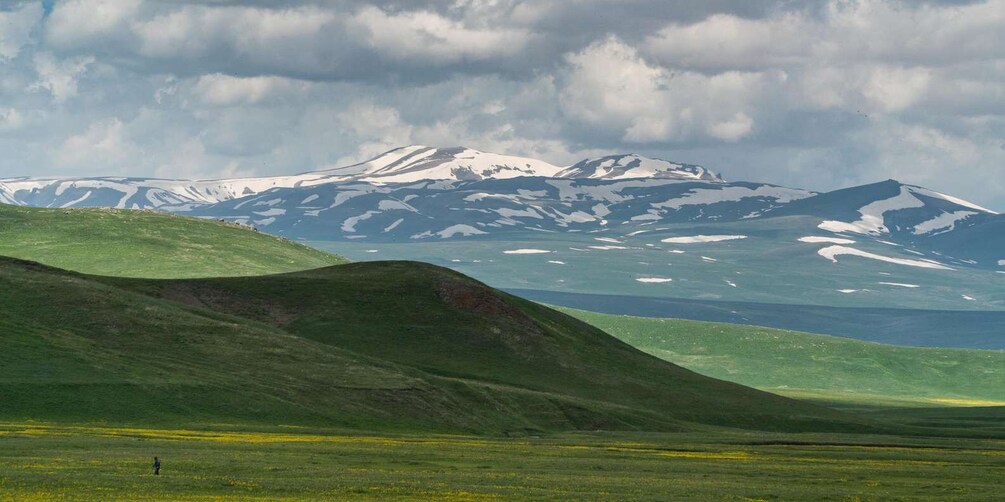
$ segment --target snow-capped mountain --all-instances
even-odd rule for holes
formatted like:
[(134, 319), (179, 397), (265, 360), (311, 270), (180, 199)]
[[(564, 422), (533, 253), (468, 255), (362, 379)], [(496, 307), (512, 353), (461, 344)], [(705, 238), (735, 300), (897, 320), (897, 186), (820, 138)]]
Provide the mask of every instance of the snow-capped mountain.
[(888, 180), (883, 182), (838, 190), (799, 201), (771, 211), (765, 216), (803, 215), (819, 218), (818, 230), (841, 237), (866, 236), (958, 257), (976, 264), (995, 266), (1005, 255), (1005, 235), (1001, 230), (1005, 225), (1005, 217), (991, 210), (956, 197), (925, 188)]
[(288, 176), (196, 181), (141, 178), (104, 177), (96, 178), (12, 178), (0, 180), (0, 202), (19, 205), (66, 208), (73, 207), (109, 207), (139, 209), (152, 209), (169, 206), (209, 204), (255, 194), (272, 188), (296, 186), (317, 180), (317, 175)]
[(322, 171), (339, 181), (363, 181), (383, 183), (398, 183), (425, 180), (463, 180), (504, 179), (529, 176), (556, 177), (561, 168), (540, 160), (482, 152), (467, 148), (437, 148), (414, 145), (392, 150), (364, 163)]
[(589, 159), (564, 168), (534, 159), (481, 152), (472, 149), (411, 146), (395, 149), (363, 163), (287, 176), (197, 181), (126, 178), (43, 179), (23, 178), (0, 180), (0, 203), (50, 207), (106, 207), (155, 209), (241, 222), (281, 236), (318, 241), (354, 240), (388, 242), (409, 242), (463, 238), (490, 239), (529, 233), (607, 232), (618, 235), (665, 230), (661, 225), (738, 223), (745, 228), (764, 227), (763, 220), (793, 221), (800, 234), (833, 245), (842, 240), (884, 242), (912, 248), (913, 252), (943, 254), (960, 263), (1000, 269), (1005, 258), (1005, 216), (955, 197), (920, 187), (889, 181), (820, 194), (801, 189), (746, 182), (729, 183), (703, 167), (628, 154)]
[(619, 180), (523, 177), (508, 179), (489, 179), (477, 181), (426, 181), (380, 185), (361, 181), (319, 186), (275, 189), (254, 196), (193, 208), (188, 213), (198, 216), (226, 219), (256, 226), (271, 233), (302, 239), (363, 239), (381, 241), (403, 241), (471, 236), (500, 235), (531, 231), (544, 232), (577, 232), (658, 223), (731, 221), (755, 216), (795, 200), (812, 196), (814, 192), (756, 183), (717, 183), (644, 178)]
[(427, 180), (469, 181), (487, 179), (509, 179), (519, 177), (598, 178), (657, 178), (722, 181), (699, 166), (680, 164), (632, 155), (617, 156), (583, 161), (566, 169), (536, 159), (482, 152), (467, 148), (437, 148), (414, 145), (391, 150), (363, 163), (287, 176), (192, 181), (139, 178), (102, 177), (94, 178), (15, 178), (0, 180), (0, 203), (47, 207), (109, 207), (143, 209), (168, 208), (185, 208), (231, 200), (277, 188), (309, 187), (350, 182), (367, 182), (376, 184), (405, 183)]
[[(255, 195), (213, 204), (173, 209), (196, 216), (225, 219), (251, 225), (271, 233), (304, 240), (356, 240), (370, 242), (408, 242), (465, 238), (490, 239), (533, 233), (603, 232), (619, 236), (664, 230), (673, 225), (734, 223), (743, 227), (762, 228), (770, 221), (793, 221), (787, 225), (800, 234), (785, 238), (807, 237), (823, 245), (865, 241), (894, 244), (935, 261), (944, 253), (956, 264), (996, 267), (1005, 256), (1005, 241), (991, 234), (981, 241), (976, 236), (1005, 221), (1005, 217), (963, 200), (924, 188), (891, 181), (820, 194), (809, 191), (758, 183), (687, 180), (668, 178), (637, 178), (623, 179), (516, 177), (507, 179), (461, 180), (425, 180), (416, 182), (379, 184), (363, 180), (340, 183), (272, 189)], [(859, 253), (860, 249), (846, 246), (826, 252)], [(963, 246), (955, 236), (965, 236), (970, 245)]]
[(724, 180), (717, 174), (697, 165), (675, 163), (660, 159), (652, 159), (633, 154), (627, 154), (602, 157), (597, 159), (586, 159), (565, 169), (558, 173), (557, 177), (574, 178), (610, 179), (647, 178), (661, 178), (694, 181), (723, 182)]
[(822, 218), (819, 228), (828, 232), (860, 234), (877, 236), (886, 235), (900, 236), (907, 239), (937, 235), (985, 221), (998, 213), (967, 201), (922, 187), (902, 184), (894, 180), (888, 180), (883, 182), (833, 191), (774, 211), (771, 215), (795, 214), (814, 215)]

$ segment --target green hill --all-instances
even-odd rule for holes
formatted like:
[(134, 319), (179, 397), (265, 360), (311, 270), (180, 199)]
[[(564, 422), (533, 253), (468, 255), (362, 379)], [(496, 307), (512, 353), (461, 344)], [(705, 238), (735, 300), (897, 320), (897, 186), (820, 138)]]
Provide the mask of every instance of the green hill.
[(0, 205), (0, 254), (38, 262), (65, 269), (100, 275), (159, 278), (259, 275), (317, 268), (346, 262), (342, 258), (237, 225), (208, 220), (196, 219), (146, 211), (99, 209), (45, 209)]
[(1005, 406), (1005, 351), (921, 348), (886, 345), (836, 337), (749, 326), (670, 319), (659, 319), (609, 315), (563, 308), (561, 310), (589, 323), (646, 352), (699, 373), (790, 396), (838, 402), (907, 405), (946, 405)]
[(609, 429), (682, 430), (701, 424), (777, 430), (867, 430), (871, 427), (833, 411), (699, 375), (644, 354), (590, 326), (542, 306), (502, 294), (461, 275), (441, 268), (406, 261), (353, 264), (275, 276), (190, 280), (151, 280), (85, 276), (18, 260), (0, 261), (0, 403), (0, 419), (132, 423), (297, 423), (376, 430), (438, 430), (498, 433), (531, 430)]

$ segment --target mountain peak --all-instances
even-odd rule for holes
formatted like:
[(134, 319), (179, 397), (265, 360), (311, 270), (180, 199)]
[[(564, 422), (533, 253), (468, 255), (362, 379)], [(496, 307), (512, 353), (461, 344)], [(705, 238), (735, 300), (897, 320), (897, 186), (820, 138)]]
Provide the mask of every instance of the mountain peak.
[(557, 177), (607, 179), (647, 178), (676, 179), (694, 181), (702, 181), (720, 183), (724, 181), (719, 175), (700, 166), (696, 165), (671, 162), (663, 159), (646, 157), (634, 153), (610, 155), (594, 159), (586, 159), (567, 168), (558, 173)]
[(421, 145), (412, 145), (391, 150), (359, 164), (328, 170), (328, 174), (356, 180), (386, 183), (409, 182), (424, 180), (478, 180), (492, 178), (509, 178), (525, 176), (536, 176), (551, 177), (556, 175), (561, 168), (540, 160), (530, 158), (489, 153), (465, 147), (438, 148)]

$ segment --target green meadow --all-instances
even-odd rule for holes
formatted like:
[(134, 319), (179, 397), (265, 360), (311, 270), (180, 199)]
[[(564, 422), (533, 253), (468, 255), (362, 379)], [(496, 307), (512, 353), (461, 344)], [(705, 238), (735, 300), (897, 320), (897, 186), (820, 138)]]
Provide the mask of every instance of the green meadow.
[[(674, 434), (588, 433), (516, 438), (427, 435), (373, 435), (292, 428), (249, 431), (217, 427), (211, 430), (150, 429), (34, 424), (0, 424), (0, 492), (9, 500), (323, 500), (360, 499), (383, 500), (595, 500), (606, 499), (629, 500), (1000, 500), (1001, 475), (1005, 465), (1005, 443), (1000, 441), (913, 439), (850, 435), (794, 435), (725, 431)], [(162, 475), (154, 477), (150, 465), (155, 454), (162, 459)]]
[[(0, 500), (376, 500), (597, 499), (642, 500), (995, 500), (1005, 468), (1005, 407), (990, 406), (1002, 400), (1002, 354), (980, 351), (909, 349), (776, 330), (559, 311), (500, 292), (452, 270), (410, 261), (344, 264), (344, 259), (234, 225), (136, 211), (0, 208), (0, 256), (0, 295)], [(162, 476), (152, 476), (152, 457), (162, 458)]]
[(966, 406), (1005, 406), (1005, 351), (905, 347), (873, 343), (845, 338), (750, 326), (682, 320), (620, 316), (560, 308), (564, 311), (601, 329), (636, 348), (699, 373), (784, 395), (820, 401), (841, 406), (874, 405), (886, 407)]
[(100, 275), (158, 278), (180, 278), (259, 275), (317, 268), (347, 262), (343, 258), (234, 224), (176, 216), (148, 211), (104, 209), (48, 209), (0, 205), (0, 255), (29, 260), (60, 268)]

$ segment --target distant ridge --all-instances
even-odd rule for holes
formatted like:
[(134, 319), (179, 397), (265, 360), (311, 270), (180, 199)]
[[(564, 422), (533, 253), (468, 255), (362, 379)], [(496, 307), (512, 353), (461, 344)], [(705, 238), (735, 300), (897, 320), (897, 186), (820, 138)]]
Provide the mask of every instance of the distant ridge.
[(438, 148), (420, 145), (395, 148), (362, 163), (290, 175), (208, 180), (179, 180), (136, 177), (21, 177), (0, 179), (0, 203), (45, 207), (109, 207), (133, 209), (186, 208), (241, 198), (277, 188), (300, 188), (362, 181), (375, 184), (408, 183), (426, 180), (449, 181), (469, 181), (526, 177), (622, 179), (631, 177), (713, 181), (722, 180), (702, 167), (648, 158), (633, 154), (587, 159), (567, 168), (530, 158), (483, 152), (465, 147)]

